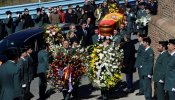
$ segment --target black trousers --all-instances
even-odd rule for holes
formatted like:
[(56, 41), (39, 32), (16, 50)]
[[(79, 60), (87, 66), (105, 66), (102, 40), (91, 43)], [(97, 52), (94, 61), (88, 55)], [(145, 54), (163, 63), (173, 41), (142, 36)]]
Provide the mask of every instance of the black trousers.
[(39, 95), (40, 99), (43, 99), (44, 100), (46, 96), (45, 92), (46, 92), (47, 85), (46, 74), (44, 73), (40, 73), (38, 74), (39, 78), (39, 82), (40, 80), (39, 85)]

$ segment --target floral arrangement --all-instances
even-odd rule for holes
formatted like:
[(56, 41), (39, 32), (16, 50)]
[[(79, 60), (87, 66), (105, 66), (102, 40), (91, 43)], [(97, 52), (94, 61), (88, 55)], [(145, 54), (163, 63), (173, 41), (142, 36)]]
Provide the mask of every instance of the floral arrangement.
[(122, 66), (123, 54), (123, 50), (119, 48), (121, 47), (119, 45), (115, 46), (113, 42), (113, 44), (107, 47), (106, 47), (103, 45), (102, 44), (91, 47), (91, 51), (89, 59), (90, 60), (89, 65), (89, 72), (88, 74), (89, 78), (94, 86), (101, 89), (108, 89), (113, 87), (121, 80), (120, 69)]
[(108, 9), (109, 13), (118, 13), (119, 11), (118, 4), (116, 3), (109, 3), (108, 5)]
[(61, 28), (59, 26), (55, 25), (48, 25), (47, 27), (46, 25), (45, 31), (46, 29), (44, 36), (45, 39), (47, 43), (51, 44), (53, 43), (56, 44), (54, 43), (58, 44), (64, 39), (62, 34), (61, 33)]
[(77, 84), (78, 84), (79, 81), (82, 75), (83, 75), (87, 72), (85, 62), (86, 62), (85, 60), (86, 54), (84, 49), (77, 48), (75, 49), (68, 49), (68, 50), (62, 47), (64, 46), (61, 45), (57, 45), (59, 46), (52, 47), (54, 48), (50, 50), (54, 53), (52, 55), (54, 59), (50, 65), (50, 69), (47, 76), (50, 84), (52, 84), (50, 85), (56, 89), (65, 89), (65, 88), (70, 90), (71, 92), (72, 88), (72, 85)]
[(150, 20), (151, 22), (151, 17), (141, 17), (141, 18), (136, 20), (136, 22), (135, 20), (136, 24), (143, 26), (146, 26), (147, 25)]

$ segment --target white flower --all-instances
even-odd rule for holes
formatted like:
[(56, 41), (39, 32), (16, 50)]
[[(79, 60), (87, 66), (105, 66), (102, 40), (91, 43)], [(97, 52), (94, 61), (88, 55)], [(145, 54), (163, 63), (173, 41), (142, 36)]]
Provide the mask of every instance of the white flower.
[(47, 30), (46, 33), (50, 33), (50, 30)]
[(100, 59), (103, 59), (104, 55), (105, 54), (100, 53), (99, 55)]
[(107, 51), (103, 51), (104, 54), (107, 54)]
[(113, 64), (112, 68), (118, 68), (118, 66), (114, 65)]
[(57, 32), (52, 32), (52, 35), (55, 35), (56, 33)]
[(83, 47), (81, 50), (80, 48), (80, 52), (83, 52), (84, 51)]

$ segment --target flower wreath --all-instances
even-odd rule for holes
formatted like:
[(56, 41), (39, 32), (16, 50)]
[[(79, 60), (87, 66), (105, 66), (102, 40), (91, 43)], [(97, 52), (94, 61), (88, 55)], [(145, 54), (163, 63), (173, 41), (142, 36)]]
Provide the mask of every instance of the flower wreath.
[(120, 69), (122, 66), (123, 55), (123, 51), (118, 44), (117, 46), (112, 45), (108, 47), (103, 47), (105, 46), (101, 45), (102, 44), (94, 46), (90, 55), (90, 64), (89, 71), (88, 75), (90, 80), (91, 80), (93, 85), (98, 88), (103, 89), (108, 89), (113, 87), (121, 80)]

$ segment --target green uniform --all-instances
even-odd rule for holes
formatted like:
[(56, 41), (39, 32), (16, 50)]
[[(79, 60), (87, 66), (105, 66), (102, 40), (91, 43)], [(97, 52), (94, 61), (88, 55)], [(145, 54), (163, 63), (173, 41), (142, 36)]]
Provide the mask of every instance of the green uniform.
[(117, 44), (119, 44), (120, 43), (122, 38), (121, 35), (114, 35), (112, 41), (116, 43)]
[(133, 28), (135, 16), (134, 12), (126, 12), (128, 24), (127, 27), (127, 34), (130, 34), (134, 31)]
[(47, 86), (47, 81), (46, 77), (47, 71), (49, 68), (49, 55), (48, 51), (44, 50), (40, 50), (38, 53), (38, 60), (37, 73), (39, 77), (39, 98), (42, 99), (40, 100), (45, 99), (46, 94), (45, 93)]
[(29, 82), (31, 82), (33, 78), (34, 70), (33, 65), (34, 67), (33, 63), (33, 60), (31, 56), (29, 54), (26, 59), (27, 59), (28, 63), (28, 68), (29, 70), (28, 75), (29, 73)]
[(165, 87), (164, 87), (167, 92), (168, 90), (169, 100), (174, 100), (175, 98), (175, 52), (174, 54), (170, 56), (167, 66), (167, 69), (165, 79)]
[(159, 55), (156, 61), (154, 71), (153, 77), (153, 81), (154, 81), (157, 87), (156, 92), (157, 96), (157, 100), (165, 100), (165, 94), (164, 87), (165, 77), (167, 66), (167, 64), (169, 59), (168, 59), (170, 55), (169, 54), (167, 51), (165, 51), (160, 54)]
[(134, 67), (137, 68), (138, 68), (139, 80), (139, 93), (143, 93), (143, 78), (141, 76), (141, 72), (140, 67), (142, 59), (145, 49), (143, 45), (144, 44), (140, 44), (138, 50), (137, 51), (137, 55)]
[[(143, 17), (146, 17), (147, 15), (145, 8), (144, 10), (140, 9), (139, 11), (138, 9), (137, 15), (137, 19), (139, 19)], [(144, 28), (146, 27), (141, 24), (137, 24), (137, 28), (138, 32), (142, 33), (140, 34), (145, 34), (144, 30), (145, 32)]]
[(6, 32), (7, 30), (8, 35), (12, 34), (13, 32), (13, 18), (6, 18), (4, 21)]
[(40, 73), (46, 73), (49, 68), (49, 61), (48, 56), (49, 58), (48, 52), (44, 50), (40, 50), (38, 54), (38, 66), (37, 71), (38, 75)]
[(29, 77), (28, 72), (29, 71), (28, 68), (28, 63), (26, 59), (22, 58), (20, 58), (17, 64), (17, 65), (21, 70), (21, 83), (22, 85), (26, 84), (26, 87), (23, 87), (23, 92), (22, 90), (23, 94), (23, 95), (27, 94), (27, 89), (25, 88), (28, 88)]
[(19, 77), (19, 69), (16, 65), (15, 63), (10, 60), (7, 61), (7, 62), (0, 66), (0, 100), (14, 100), (12, 99), (20, 95), (20, 90), (18, 90), (20, 86)]
[(154, 59), (154, 53), (152, 49), (153, 48), (148, 48), (146, 51), (146, 48), (142, 59), (140, 68), (141, 72), (141, 78), (143, 78), (143, 85), (144, 95), (146, 100), (151, 100), (152, 98), (152, 91), (151, 82), (151, 78), (147, 76), (149, 75), (152, 75), (153, 73)]
[(98, 35), (96, 34), (92, 36), (92, 40), (93, 44), (99, 43), (98, 42)]

